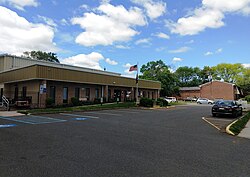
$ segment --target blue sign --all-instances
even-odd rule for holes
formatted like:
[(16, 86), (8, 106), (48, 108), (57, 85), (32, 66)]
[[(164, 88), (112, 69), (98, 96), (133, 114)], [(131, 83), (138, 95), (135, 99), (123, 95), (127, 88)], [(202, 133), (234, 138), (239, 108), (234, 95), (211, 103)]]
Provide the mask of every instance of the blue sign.
[(0, 125), (0, 128), (4, 128), (15, 127), (17, 125), (15, 124), (6, 124), (4, 125)]

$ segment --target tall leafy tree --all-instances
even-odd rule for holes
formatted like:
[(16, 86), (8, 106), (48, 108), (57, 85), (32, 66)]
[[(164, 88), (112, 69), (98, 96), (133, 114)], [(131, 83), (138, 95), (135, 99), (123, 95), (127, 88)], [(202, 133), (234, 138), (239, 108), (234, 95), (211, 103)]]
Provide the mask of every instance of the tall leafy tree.
[(141, 67), (140, 72), (143, 74), (139, 77), (142, 79), (152, 80), (159, 81), (160, 81), (162, 85), (161, 96), (169, 96), (174, 94), (179, 91), (176, 83), (176, 79), (173, 73), (170, 72), (170, 68), (161, 60), (157, 60), (159, 61), (153, 61), (149, 62)]
[(236, 80), (236, 84), (243, 90), (243, 94), (246, 95), (250, 95), (250, 68), (243, 68), (242, 74), (238, 75)]
[(46, 53), (48, 52), (37, 51), (33, 51), (29, 52), (27, 51), (23, 53), (23, 56), (26, 57), (38, 60), (42, 60), (51, 62), (60, 63), (60, 62), (57, 57), (55, 53), (50, 52)]
[(213, 67), (212, 66), (213, 74), (213, 75), (215, 78), (224, 80), (226, 82), (235, 83), (239, 74), (242, 74), (243, 70), (243, 66), (239, 63), (233, 64), (226, 63), (222, 63), (217, 65)]
[(201, 84), (202, 83), (201, 72), (200, 68), (196, 67), (192, 68), (192, 67), (183, 66), (185, 67), (179, 67), (175, 72), (175, 74), (178, 79), (178, 85), (181, 87), (188, 87), (197, 86)]

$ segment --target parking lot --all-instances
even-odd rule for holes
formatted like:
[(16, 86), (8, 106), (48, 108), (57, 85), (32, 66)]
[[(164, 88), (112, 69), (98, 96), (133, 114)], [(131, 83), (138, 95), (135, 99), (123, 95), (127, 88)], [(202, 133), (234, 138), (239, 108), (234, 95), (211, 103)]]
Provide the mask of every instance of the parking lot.
[(148, 109), (126, 109), (68, 113), (35, 115), (11, 117), (0, 117), (0, 124), (13, 125), (12, 127), (4, 128), (0, 128), (0, 177), (17, 177), (21, 176), (38, 177), (45, 177), (50, 176), (57, 177), (96, 177), (141, 176), (145, 177), (150, 176), (235, 176), (249, 176), (250, 172), (249, 166), (250, 160), (250, 141), (246, 139), (229, 136), (218, 131), (201, 118), (210, 116), (211, 112), (211, 106), (182, 106), (169, 109), (150, 110)]

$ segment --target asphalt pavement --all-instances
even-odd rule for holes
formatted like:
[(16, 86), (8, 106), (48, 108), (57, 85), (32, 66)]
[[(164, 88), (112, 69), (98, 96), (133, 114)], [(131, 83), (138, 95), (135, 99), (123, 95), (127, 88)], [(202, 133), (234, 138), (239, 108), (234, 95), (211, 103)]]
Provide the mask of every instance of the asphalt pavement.
[(0, 177), (169, 177), (221, 177), (225, 176), (238, 177), (250, 177), (250, 171), (249, 165), (250, 161), (250, 140), (248, 139), (230, 136), (217, 130), (202, 120), (202, 117), (210, 116), (211, 106), (181, 106), (174, 109), (163, 110), (150, 110), (130, 109), (84, 112), (78, 112), (66, 114), (51, 114), (31, 116), (19, 116), (12, 117), (2, 116), (0, 119), (0, 125), (14, 125), (11, 127), (0, 128)]

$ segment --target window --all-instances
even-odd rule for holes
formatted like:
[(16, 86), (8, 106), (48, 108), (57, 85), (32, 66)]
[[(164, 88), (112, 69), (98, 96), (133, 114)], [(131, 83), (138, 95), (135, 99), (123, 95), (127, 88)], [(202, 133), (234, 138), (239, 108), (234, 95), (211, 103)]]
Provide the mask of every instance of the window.
[(2, 101), (3, 92), (3, 88), (1, 88), (0, 95), (0, 101)]
[(51, 86), (50, 88), (50, 92), (49, 97), (53, 99), (53, 103), (55, 103), (56, 87), (55, 86)]
[(85, 95), (88, 101), (90, 98), (90, 88), (86, 88), (85, 91), (86, 91), (85, 94), (87, 95)]
[(63, 90), (63, 103), (68, 103), (68, 87), (64, 87)]
[(75, 97), (79, 99), (80, 95), (80, 88), (75, 88)]
[(111, 89), (108, 89), (108, 98), (110, 101), (111, 97)]
[(19, 90), (18, 92), (18, 87), (15, 87), (14, 98), (16, 101), (18, 98), (18, 94)]
[(27, 87), (23, 87), (22, 90), (22, 98), (26, 98), (27, 94)]
[(99, 89), (97, 87), (95, 90), (95, 98), (99, 98)]

